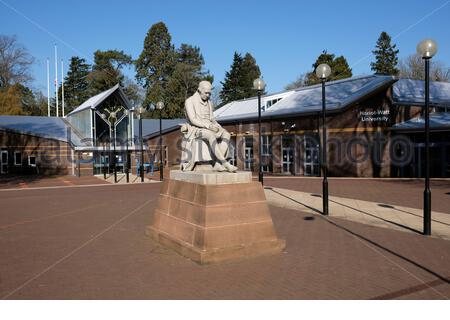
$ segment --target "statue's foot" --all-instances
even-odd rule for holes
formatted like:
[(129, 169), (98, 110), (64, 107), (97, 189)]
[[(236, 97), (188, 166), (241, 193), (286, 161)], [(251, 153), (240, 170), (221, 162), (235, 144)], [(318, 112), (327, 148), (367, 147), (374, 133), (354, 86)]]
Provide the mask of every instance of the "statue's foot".
[(227, 170), (225, 171), (231, 172), (235, 172), (239, 169), (237, 167), (232, 165), (229, 162), (225, 162), (223, 165), (223, 167)]
[(228, 170), (223, 166), (223, 165), (218, 162), (217, 161), (214, 165), (213, 169), (214, 171), (223, 172)]

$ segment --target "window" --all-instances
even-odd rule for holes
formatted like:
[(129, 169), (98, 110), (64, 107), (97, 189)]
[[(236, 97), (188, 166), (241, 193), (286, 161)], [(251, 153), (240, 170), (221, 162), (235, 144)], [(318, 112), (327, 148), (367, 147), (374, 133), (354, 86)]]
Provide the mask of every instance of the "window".
[(28, 159), (28, 165), (32, 167), (36, 167), (36, 157), (34, 156), (29, 156)]
[(21, 152), (15, 152), (14, 155), (14, 164), (17, 165), (22, 165), (22, 156)]
[(277, 102), (283, 98), (277, 98), (275, 99), (274, 99), (266, 101), (265, 108), (262, 110), (266, 110), (268, 109)]
[(263, 135), (262, 137), (261, 135), (262, 154), (265, 155), (271, 155), (272, 153), (271, 145), (272, 143), (272, 136), (267, 135)]

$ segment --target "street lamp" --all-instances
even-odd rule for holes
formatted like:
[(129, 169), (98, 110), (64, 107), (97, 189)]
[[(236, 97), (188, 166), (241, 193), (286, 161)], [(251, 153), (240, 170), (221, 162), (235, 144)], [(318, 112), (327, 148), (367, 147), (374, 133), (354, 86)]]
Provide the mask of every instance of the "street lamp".
[(328, 204), (328, 192), (327, 169), (327, 145), (326, 138), (327, 140), (326, 129), (326, 107), (325, 84), (325, 80), (329, 77), (331, 73), (331, 69), (329, 65), (325, 64), (320, 64), (316, 69), (316, 76), (321, 80), (322, 88), (322, 133), (323, 137), (322, 142), (322, 157), (321, 161), (323, 174), (323, 211), (323, 215), (329, 215)]
[(437, 43), (431, 39), (427, 39), (420, 42), (417, 46), (417, 53), (423, 57), (425, 64), (425, 170), (426, 174), (425, 178), (424, 199), (423, 214), (424, 218), (423, 227), (423, 231), (424, 235), (431, 235), (431, 193), (430, 189), (429, 150), (429, 135), (430, 131), (429, 124), (429, 79), (430, 59), (436, 54), (437, 50)]
[(110, 116), (112, 127), (111, 125), (112, 130), (113, 146), (113, 161), (114, 179), (115, 183), (117, 183), (117, 175), (116, 156), (116, 136), (115, 138), (116, 132), (115, 123), (117, 114), (115, 113), (117, 112), (114, 111), (110, 112)]
[(160, 160), (160, 164), (159, 168), (160, 172), (160, 181), (163, 181), (163, 172), (164, 164), (163, 160), (162, 143), (162, 109), (164, 108), (164, 104), (162, 101), (158, 101), (160, 102), (157, 102), (156, 107), (159, 111), (159, 126), (160, 130), (159, 135), (159, 142)]
[(141, 182), (144, 182), (144, 159), (143, 142), (142, 123), (142, 119), (144, 111), (145, 113), (145, 108), (141, 106), (137, 108), (137, 110), (139, 118), (139, 129), (140, 147), (141, 155), (139, 171), (140, 171)]
[[(105, 180), (107, 179), (106, 174), (106, 142), (104, 142), (103, 145), (103, 157), (102, 161), (103, 175)], [(100, 115), (103, 120), (106, 120), (106, 115), (103, 113), (100, 114)]]
[(259, 146), (258, 144), (259, 150), (259, 181), (262, 185), (263, 184), (263, 180), (262, 159), (262, 136), (261, 129), (262, 131), (261, 124), (261, 95), (264, 90), (266, 85), (264, 81), (260, 78), (258, 78), (253, 81), (253, 87), (255, 91), (256, 89), (258, 96), (258, 117), (259, 139)]
[[(129, 139), (129, 129), (128, 131), (129, 125), (127, 125), (127, 129), (126, 144), (126, 151), (125, 164), (126, 182), (129, 183), (129, 151), (128, 147)], [(125, 117), (126, 116), (129, 116), (129, 112), (130, 113), (128, 109), (127, 108), (124, 112)]]

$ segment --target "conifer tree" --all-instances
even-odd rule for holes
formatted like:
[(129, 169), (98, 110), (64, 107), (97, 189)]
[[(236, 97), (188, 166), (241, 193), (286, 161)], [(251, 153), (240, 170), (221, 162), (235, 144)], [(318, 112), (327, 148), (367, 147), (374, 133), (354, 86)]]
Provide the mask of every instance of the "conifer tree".
[(387, 33), (383, 31), (380, 35), (377, 41), (375, 50), (371, 52), (375, 55), (375, 62), (371, 62), (371, 70), (378, 74), (394, 75), (398, 75), (399, 71), (397, 67), (398, 61), (398, 54), (399, 50), (397, 49), (395, 44), (391, 44), (391, 37)]
[[(169, 79), (172, 74), (176, 64), (176, 56), (174, 47), (171, 42), (171, 36), (166, 26), (162, 21), (151, 26), (145, 38), (142, 52), (135, 63), (136, 71), (136, 80), (145, 88), (146, 92), (143, 104), (148, 107), (152, 104), (156, 104), (160, 100), (164, 100), (167, 86)], [(153, 117), (157, 117), (157, 112), (149, 115)]]
[(315, 73), (316, 68), (321, 64), (324, 63), (328, 64), (331, 68), (331, 74), (328, 80), (337, 80), (352, 77), (352, 71), (347, 62), (344, 56), (335, 57), (335, 55), (331, 54), (324, 50), (319, 56), (313, 65), (312, 64), (313, 70), (306, 74), (305, 81), (305, 85), (311, 85), (315, 84), (320, 83), (320, 79), (318, 79)]
[(256, 63), (256, 61), (252, 55), (248, 53), (243, 57), (240, 53), (235, 52), (230, 70), (226, 72), (224, 81), (221, 82), (222, 90), (220, 93), (220, 98), (222, 101), (222, 106), (230, 102), (237, 100), (251, 97), (257, 95), (253, 88), (253, 81), (261, 75), (259, 67)]
[(94, 64), (92, 68), (92, 71), (89, 76), (91, 82), (90, 85), (92, 95), (107, 90), (117, 84), (122, 84), (124, 77), (121, 71), (122, 68), (132, 63), (132, 59), (130, 55), (125, 54), (123, 51), (113, 50), (103, 51), (97, 50), (94, 54)]
[[(88, 76), (91, 70), (91, 66), (87, 64), (85, 59), (73, 56), (70, 61), (69, 69), (65, 78), (64, 84), (65, 112), (68, 113), (88, 99), (91, 95), (89, 84)], [(58, 91), (61, 96), (61, 89)]]
[(166, 104), (166, 106), (163, 111), (163, 116), (169, 118), (177, 118), (184, 117), (184, 101), (196, 91), (200, 81), (205, 80), (213, 82), (213, 78), (209, 73), (203, 69), (204, 65), (204, 59), (200, 51), (200, 48), (186, 44), (182, 44), (179, 49), (176, 50), (176, 64), (172, 73), (168, 81), (166, 89), (164, 93)]

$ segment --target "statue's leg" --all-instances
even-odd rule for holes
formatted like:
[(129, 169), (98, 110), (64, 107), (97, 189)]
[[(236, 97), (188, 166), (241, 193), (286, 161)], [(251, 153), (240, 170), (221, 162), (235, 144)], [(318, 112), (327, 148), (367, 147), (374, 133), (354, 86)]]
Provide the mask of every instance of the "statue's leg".
[(216, 136), (213, 132), (202, 130), (201, 134), (203, 139), (205, 139), (210, 147), (215, 156), (219, 162), (224, 162), (225, 160), (224, 154), (220, 148), (220, 144), (217, 140)]
[(219, 144), (219, 147), (221, 151), (224, 156), (226, 155), (229, 148), (230, 140), (231, 136), (230, 135), (227, 131), (223, 131), (222, 135), (221, 136), (221, 140)]

